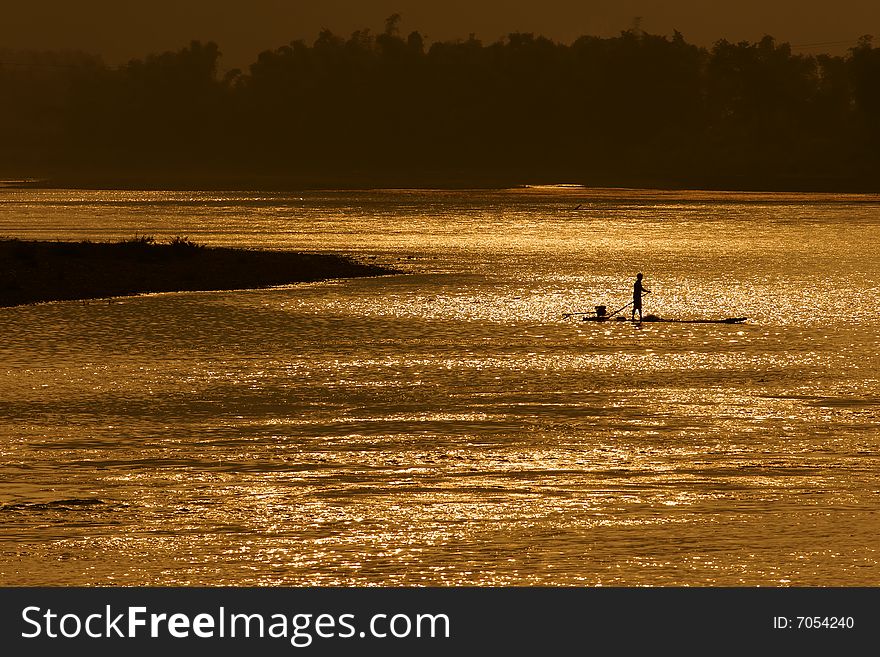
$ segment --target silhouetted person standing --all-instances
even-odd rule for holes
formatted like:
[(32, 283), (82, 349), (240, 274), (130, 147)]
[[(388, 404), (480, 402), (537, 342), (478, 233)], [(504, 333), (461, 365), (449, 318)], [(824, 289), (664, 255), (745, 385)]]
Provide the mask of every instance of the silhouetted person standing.
[(643, 273), (638, 273), (633, 288), (633, 296), (632, 319), (634, 322), (636, 310), (638, 311), (640, 323), (642, 320), (642, 294), (650, 294), (650, 290), (644, 287), (642, 281), (643, 277)]

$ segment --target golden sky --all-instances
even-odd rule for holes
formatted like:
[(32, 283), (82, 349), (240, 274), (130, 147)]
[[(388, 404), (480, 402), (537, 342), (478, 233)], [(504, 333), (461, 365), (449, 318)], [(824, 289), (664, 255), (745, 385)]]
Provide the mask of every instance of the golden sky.
[(178, 49), (193, 39), (217, 41), (224, 53), (224, 68), (247, 66), (261, 50), (278, 47), (298, 38), (311, 42), (323, 26), (343, 36), (364, 26), (380, 32), (385, 18), (395, 12), (402, 15), (401, 31), (420, 30), (430, 41), (465, 38), (472, 33), (487, 43), (513, 31), (534, 32), (566, 43), (583, 34), (612, 36), (632, 26), (635, 17), (641, 17), (641, 27), (651, 33), (670, 34), (676, 28), (691, 42), (707, 46), (719, 39), (755, 41), (768, 33), (807, 52), (845, 52), (862, 34), (880, 34), (880, 2), (876, 0), (593, 0), (79, 0), (42, 0), (35, 2), (1, 1), (0, 48), (25, 49), (77, 49), (103, 55), (108, 64), (117, 64), (153, 52)]

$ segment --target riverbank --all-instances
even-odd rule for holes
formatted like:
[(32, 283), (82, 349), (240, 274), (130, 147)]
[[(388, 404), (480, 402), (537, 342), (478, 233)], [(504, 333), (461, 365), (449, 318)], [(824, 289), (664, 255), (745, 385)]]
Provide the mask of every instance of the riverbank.
[(793, 175), (741, 174), (643, 175), (608, 172), (581, 173), (563, 169), (555, 170), (536, 169), (527, 171), (487, 171), (471, 170), (404, 171), (334, 172), (301, 174), (293, 173), (263, 174), (169, 172), (124, 172), (82, 171), (21, 174), (0, 172), (0, 188), (50, 189), (201, 191), (254, 191), (277, 193), (313, 190), (438, 189), (504, 189), (543, 184), (575, 184), (590, 188), (637, 188), (642, 189), (762, 192), (821, 193), (880, 193), (880, 183), (875, 175)]
[(386, 275), (396, 271), (385, 267), (357, 262), (351, 258), (335, 255), (209, 247), (197, 244), (185, 238), (176, 238), (168, 243), (157, 243), (149, 236), (138, 236), (119, 242), (97, 242), (27, 241), (15, 239), (0, 239), (0, 305), (5, 307), (51, 301), (92, 299), (132, 295), (151, 292), (244, 289), (339, 278)]

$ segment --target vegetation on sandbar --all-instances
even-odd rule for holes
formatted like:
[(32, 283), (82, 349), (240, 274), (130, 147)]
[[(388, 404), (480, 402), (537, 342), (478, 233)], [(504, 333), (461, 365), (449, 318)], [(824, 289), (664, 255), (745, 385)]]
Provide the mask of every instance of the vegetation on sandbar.
[(152, 236), (137, 236), (117, 242), (100, 242), (28, 241), (16, 239), (0, 239), (0, 306), (11, 306), (48, 301), (93, 299), (153, 292), (241, 289), (341, 278), (384, 275), (394, 273), (392, 269), (358, 262), (350, 258), (334, 255), (202, 246), (184, 237), (176, 237), (167, 243), (158, 243)]

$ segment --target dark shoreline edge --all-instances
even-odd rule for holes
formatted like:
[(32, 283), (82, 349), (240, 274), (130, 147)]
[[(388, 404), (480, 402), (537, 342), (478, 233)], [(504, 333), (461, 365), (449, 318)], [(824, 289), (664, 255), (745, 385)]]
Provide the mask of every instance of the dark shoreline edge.
[(359, 262), (347, 256), (280, 251), (201, 246), (181, 237), (167, 244), (156, 243), (150, 238), (143, 237), (116, 242), (18, 240), (6, 238), (0, 239), (0, 307), (10, 307), (44, 302), (98, 299), (159, 292), (208, 291), (262, 288), (280, 285), (346, 278), (379, 276), (402, 273), (392, 268)]
[(302, 174), (297, 172), (260, 174), (169, 172), (94, 172), (65, 173), (59, 172), (29, 175), (18, 173), (0, 174), (0, 188), (103, 190), (215, 191), (279, 193), (314, 190), (357, 191), (392, 189), (458, 190), (469, 189), (487, 190), (516, 188), (535, 185), (570, 184), (593, 188), (629, 188), (684, 191), (873, 194), (880, 193), (880, 178), (870, 175), (762, 175), (758, 174), (654, 175), (624, 175), (612, 173), (574, 174), (569, 171), (539, 171), (520, 173), (470, 171), (394, 172), (354, 172), (347, 174)]

